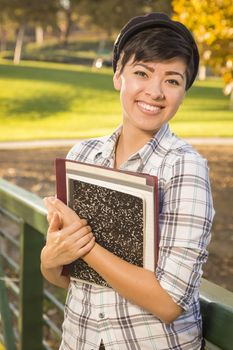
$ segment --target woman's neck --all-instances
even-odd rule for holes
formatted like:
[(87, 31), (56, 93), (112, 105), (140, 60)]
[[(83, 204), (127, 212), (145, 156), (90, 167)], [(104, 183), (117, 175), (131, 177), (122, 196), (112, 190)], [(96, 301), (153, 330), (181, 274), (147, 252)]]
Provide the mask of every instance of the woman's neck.
[(126, 130), (123, 125), (122, 131), (118, 139), (117, 146), (116, 144), (115, 159), (115, 167), (118, 168), (134, 154), (138, 151), (151, 139), (152, 135), (145, 133), (139, 132), (135, 132), (132, 130)]

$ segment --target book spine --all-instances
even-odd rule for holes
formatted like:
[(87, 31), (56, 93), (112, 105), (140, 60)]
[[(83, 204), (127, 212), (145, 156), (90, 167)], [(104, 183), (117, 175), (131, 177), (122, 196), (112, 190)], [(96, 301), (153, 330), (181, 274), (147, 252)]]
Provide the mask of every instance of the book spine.
[(66, 168), (65, 159), (56, 159), (56, 164), (55, 162), (56, 168), (56, 190), (57, 198), (61, 200), (63, 203), (67, 204), (67, 200), (66, 181)]

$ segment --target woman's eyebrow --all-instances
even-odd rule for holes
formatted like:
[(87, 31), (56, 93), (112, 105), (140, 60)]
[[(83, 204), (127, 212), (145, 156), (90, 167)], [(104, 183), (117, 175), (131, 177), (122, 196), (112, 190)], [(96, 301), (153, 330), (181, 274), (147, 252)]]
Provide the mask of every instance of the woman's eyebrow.
[[(142, 63), (135, 62), (137, 63), (133, 64), (133, 68), (134, 67), (138, 65), (143, 67), (153, 73), (155, 70), (154, 68), (146, 64)], [(184, 81), (184, 75), (182, 73), (175, 71), (167, 71), (166, 70), (165, 75), (179, 75)]]
[(137, 65), (141, 66), (147, 69), (151, 72), (154, 72), (156, 70), (154, 68), (143, 63), (138, 63), (137, 61), (134, 65), (133, 63), (133, 67), (135, 67)]
[(182, 73), (174, 71), (167, 71), (166, 70), (165, 75), (179, 75), (184, 81), (184, 75)]

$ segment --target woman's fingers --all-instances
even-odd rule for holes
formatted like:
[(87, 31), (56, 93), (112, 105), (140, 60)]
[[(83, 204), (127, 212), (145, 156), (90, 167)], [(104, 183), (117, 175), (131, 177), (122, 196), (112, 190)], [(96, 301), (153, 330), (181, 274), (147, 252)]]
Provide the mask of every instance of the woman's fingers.
[(93, 234), (90, 227), (88, 226), (82, 228), (73, 234), (68, 237), (66, 241), (67, 241), (67, 245), (68, 243), (72, 248), (72, 245), (75, 246), (75, 250), (77, 248), (81, 248), (82, 246), (86, 244), (93, 238)]
[(58, 199), (54, 197), (46, 197), (44, 200), (45, 206), (47, 207), (48, 211), (48, 216), (47, 214), (48, 221), (51, 220), (51, 216), (54, 211), (58, 212), (63, 223), (63, 227), (69, 226), (69, 224), (75, 221), (80, 220), (79, 216), (75, 213), (75, 211), (70, 208), (61, 201)]
[(71, 247), (70, 248), (66, 250), (69, 251), (69, 254), (66, 254), (66, 256), (67, 260), (66, 260), (65, 264), (72, 262), (82, 257), (90, 251), (93, 247), (95, 243), (95, 238), (92, 233), (89, 233), (82, 237), (83, 238), (78, 239), (73, 243), (70, 245), (67, 241), (67, 246)]
[[(57, 227), (58, 222), (57, 219), (60, 216), (55, 215), (51, 223), (47, 241), (47, 245), (50, 252), (49, 257), (47, 260), (48, 267), (52, 267), (57, 266), (63, 264), (67, 264), (81, 257), (89, 252), (93, 248), (95, 241), (90, 226), (85, 225), (77, 229), (78, 225), (77, 223), (73, 224), (66, 228), (58, 231), (54, 231)], [(85, 223), (84, 219), (82, 224)]]
[(81, 258), (79, 257), (83, 257), (88, 253), (89, 253), (94, 246), (95, 244), (95, 237), (93, 237), (90, 241), (81, 248), (79, 249), (77, 258), (75, 259)]
[[(60, 230), (60, 219), (58, 214), (56, 213), (55, 212), (48, 230), (48, 239), (51, 240), (58, 245), (61, 245), (60, 249), (68, 250), (72, 249), (72, 245), (76, 245), (77, 242), (80, 242), (78, 248), (80, 247), (93, 237), (93, 234), (89, 225), (87, 225), (87, 221), (84, 219), (77, 221), (76, 221), (70, 225)], [(55, 233), (55, 234), (51, 236), (50, 233)], [(87, 237), (83, 240), (82, 239), (83, 237)]]
[(45, 200), (47, 207), (54, 208), (55, 208), (61, 212), (63, 214), (70, 214), (75, 212), (60, 200), (54, 197), (46, 197)]
[[(49, 224), (50, 224), (54, 214), (56, 211), (59, 214), (59, 212), (58, 212), (52, 203), (51, 199), (55, 197), (45, 197), (43, 200), (44, 204), (47, 209), (47, 220)], [(60, 218), (61, 220), (61, 216), (59, 215), (60, 216)]]
[(61, 223), (60, 218), (58, 214), (59, 213), (54, 212), (51, 218), (51, 221), (48, 229), (48, 233), (55, 232), (59, 230)]
[(43, 202), (46, 207), (48, 211), (54, 211), (55, 207), (54, 207), (53, 203), (55, 199), (54, 197), (45, 197), (43, 200)]
[(70, 236), (75, 235), (73, 234), (78, 234), (78, 236), (81, 229), (86, 227), (87, 225), (87, 221), (84, 219), (80, 219), (82, 220), (77, 220), (69, 225), (62, 229), (62, 235), (64, 238), (65, 239)]
[(53, 202), (54, 207), (59, 211), (64, 219), (69, 219), (67, 220), (73, 221), (79, 219), (81, 219), (80, 218), (73, 209), (72, 209), (66, 205), (60, 200), (56, 198)]
[(52, 201), (55, 207), (63, 213), (68, 213), (73, 210), (71, 209), (60, 200), (58, 198), (54, 198)]
[(71, 262), (85, 255), (93, 248), (95, 241), (91, 228), (85, 219), (81, 219), (69, 208), (60, 201), (50, 197), (43, 200), (48, 210), (49, 225), (46, 246), (43, 253), (46, 258), (46, 263), (48, 268), (60, 266)]

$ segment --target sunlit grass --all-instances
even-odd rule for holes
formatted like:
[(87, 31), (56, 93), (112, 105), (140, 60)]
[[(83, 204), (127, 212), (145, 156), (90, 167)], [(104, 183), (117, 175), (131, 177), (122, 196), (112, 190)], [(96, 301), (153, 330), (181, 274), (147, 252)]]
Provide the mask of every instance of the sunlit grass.
[[(73, 138), (81, 138), (99, 136), (110, 133), (121, 122), (121, 112), (118, 92), (114, 91), (112, 81), (112, 69), (95, 70), (83, 66), (45, 63), (25, 62), (16, 67), (5, 61), (0, 62), (0, 120), (1, 126), (0, 141), (44, 139), (56, 138), (60, 139)], [(179, 112), (171, 123), (173, 131), (181, 136), (187, 137), (204, 136), (232, 136), (233, 130), (232, 111), (228, 110), (229, 99), (222, 94), (222, 83), (220, 79), (210, 79), (204, 82), (197, 82), (188, 94)]]

